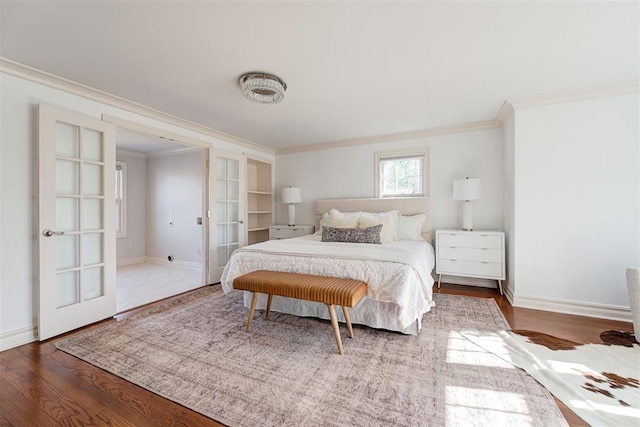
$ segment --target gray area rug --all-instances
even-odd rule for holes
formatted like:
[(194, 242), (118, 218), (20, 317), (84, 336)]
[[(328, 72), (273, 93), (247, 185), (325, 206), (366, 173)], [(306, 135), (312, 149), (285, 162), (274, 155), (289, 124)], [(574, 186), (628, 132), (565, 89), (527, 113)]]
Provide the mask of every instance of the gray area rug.
[(458, 331), (465, 328), (488, 330), (509, 329), (494, 299), (435, 294), (436, 307), (424, 316), (422, 332), (416, 337), (355, 326), (355, 339), (348, 339), (345, 326), (341, 325), (345, 356), (338, 355), (330, 322), (273, 312), (266, 322), (261, 311), (257, 312), (250, 334), (245, 332), (248, 310), (243, 305), (240, 291), (224, 296), (219, 287), (206, 288), (120, 322), (55, 343), (58, 348), (140, 386), (230, 426), (444, 426), (460, 425), (567, 426), (566, 422), (548, 392), (524, 372), (463, 338)]

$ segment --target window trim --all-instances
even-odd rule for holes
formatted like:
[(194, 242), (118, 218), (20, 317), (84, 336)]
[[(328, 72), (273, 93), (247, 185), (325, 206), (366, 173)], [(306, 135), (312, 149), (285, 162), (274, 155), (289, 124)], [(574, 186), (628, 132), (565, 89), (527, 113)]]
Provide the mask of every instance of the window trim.
[[(122, 177), (121, 181), (122, 189), (120, 209), (119, 215), (121, 227), (119, 229), (116, 224), (116, 238), (123, 238), (127, 237), (127, 169), (127, 163), (123, 161), (116, 161), (116, 172), (119, 167), (122, 172)], [(116, 198), (115, 202), (118, 207), (117, 200), (118, 192), (116, 188)], [(117, 177), (116, 180), (117, 183)]]
[[(429, 147), (417, 147), (404, 149), (379, 151), (374, 152), (374, 198), (409, 197), (428, 197), (430, 192), (429, 189)], [(422, 182), (423, 194), (409, 195), (383, 196), (380, 195), (381, 183), (380, 164), (381, 160), (397, 157), (413, 157), (422, 156), (423, 161), (422, 168)]]

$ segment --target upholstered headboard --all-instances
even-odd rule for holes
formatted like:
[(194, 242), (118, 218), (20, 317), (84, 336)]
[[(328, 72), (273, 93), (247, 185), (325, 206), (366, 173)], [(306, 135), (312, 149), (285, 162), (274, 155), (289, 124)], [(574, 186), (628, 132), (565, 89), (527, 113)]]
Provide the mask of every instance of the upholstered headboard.
[(378, 213), (393, 210), (397, 210), (403, 215), (408, 215), (425, 214), (427, 218), (423, 225), (421, 234), (428, 242), (432, 242), (430, 214), (430, 200), (426, 197), (408, 197), (404, 198), (371, 198), (349, 199), (320, 199), (315, 202), (316, 228), (319, 229), (319, 225), (322, 214), (333, 208), (337, 209), (343, 212), (349, 212), (360, 211)]

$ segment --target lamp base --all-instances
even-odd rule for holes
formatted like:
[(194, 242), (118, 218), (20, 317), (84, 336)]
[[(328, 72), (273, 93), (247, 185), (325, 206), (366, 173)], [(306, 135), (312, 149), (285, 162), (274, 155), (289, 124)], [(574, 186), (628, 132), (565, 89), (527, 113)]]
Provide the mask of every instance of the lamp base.
[(295, 226), (295, 205), (292, 203), (291, 202), (288, 206), (288, 225), (291, 226)]
[(462, 209), (462, 218), (463, 222), (462, 231), (473, 231), (472, 220), (472, 206), (471, 202), (467, 200), (463, 202)]

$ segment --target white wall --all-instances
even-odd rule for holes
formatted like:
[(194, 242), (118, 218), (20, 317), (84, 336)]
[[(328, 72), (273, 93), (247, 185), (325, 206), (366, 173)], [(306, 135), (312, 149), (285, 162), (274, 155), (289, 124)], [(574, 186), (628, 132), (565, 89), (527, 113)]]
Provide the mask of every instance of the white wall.
[[(147, 209), (147, 226), (146, 239), (147, 257), (165, 261), (170, 254), (175, 262), (202, 263), (202, 225), (196, 225), (196, 217), (203, 217), (202, 197), (203, 185), (203, 159), (201, 149), (197, 151), (147, 159), (147, 193), (146, 197)], [(169, 226), (169, 222), (173, 222), (173, 226)]]
[(31, 341), (34, 337), (34, 329), (37, 324), (37, 303), (36, 296), (38, 291), (37, 252), (37, 146), (37, 104), (42, 103), (73, 111), (98, 119), (107, 114), (197, 139), (217, 149), (236, 152), (245, 152), (267, 157), (271, 155), (206, 135), (98, 102), (19, 77), (0, 72), (0, 151), (2, 155), (0, 162), (0, 194), (2, 202), (0, 209), (0, 327), (0, 349)]
[(129, 260), (138, 260), (143, 259), (146, 255), (146, 158), (143, 156), (137, 156), (125, 155), (117, 151), (116, 156), (117, 160), (126, 162), (127, 166), (127, 214), (126, 218), (127, 224), (127, 237), (116, 238), (117, 250), (117, 259), (119, 263)]
[(515, 248), (517, 240), (514, 221), (515, 217), (514, 209), (515, 197), (515, 124), (513, 110), (506, 119), (503, 124), (504, 158), (504, 224), (506, 251), (505, 256), (507, 277), (504, 286), (506, 294), (512, 298), (513, 292), (513, 283), (515, 283), (516, 272), (514, 263), (515, 257)]
[(482, 178), (483, 195), (481, 200), (473, 202), (473, 228), (503, 230), (503, 148), (501, 128), (479, 131), (429, 137), (414, 140), (398, 141), (280, 155), (276, 156), (276, 219), (279, 224), (286, 223), (286, 208), (281, 202), (281, 188), (291, 185), (300, 186), (303, 202), (296, 205), (296, 219), (299, 224), (314, 224), (314, 203), (315, 199), (374, 197), (374, 153), (378, 151), (425, 146), (429, 148), (429, 184), (432, 203), (432, 228), (459, 228), (461, 224), (461, 203), (452, 200), (453, 180), (468, 176)]
[(629, 306), (625, 277), (626, 267), (640, 265), (640, 197), (638, 114), (638, 94), (531, 108), (515, 109), (515, 158), (514, 223), (517, 242), (515, 249), (515, 304), (542, 308), (556, 301), (591, 305), (614, 311)]

